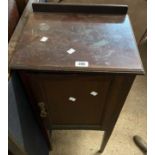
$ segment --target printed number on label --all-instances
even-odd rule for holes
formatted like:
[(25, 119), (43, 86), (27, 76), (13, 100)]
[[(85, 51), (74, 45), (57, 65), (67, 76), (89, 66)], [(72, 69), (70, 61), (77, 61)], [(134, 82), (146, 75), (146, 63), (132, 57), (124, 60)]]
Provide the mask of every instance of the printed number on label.
[(88, 67), (89, 65), (88, 61), (76, 61), (75, 64), (76, 67)]

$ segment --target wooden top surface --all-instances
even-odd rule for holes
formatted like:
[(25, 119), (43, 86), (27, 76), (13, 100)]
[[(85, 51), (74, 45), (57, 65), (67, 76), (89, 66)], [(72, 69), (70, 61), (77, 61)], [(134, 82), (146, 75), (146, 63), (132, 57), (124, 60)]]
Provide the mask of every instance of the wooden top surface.
[[(111, 15), (99, 15), (67, 13), (31, 13), (24, 28), (20, 38), (13, 56), (10, 62), (10, 68), (13, 69), (39, 70), (62, 71), (79, 71), (120, 73), (128, 73), (143, 74), (143, 68), (132, 30), (128, 16), (118, 15), (117, 16)], [(88, 66), (84, 67), (75, 66), (76, 61), (81, 61), (87, 62)], [(70, 55), (67, 51), (73, 49), (76, 51), (71, 54)], [(43, 41), (39, 41), (42, 39)]]

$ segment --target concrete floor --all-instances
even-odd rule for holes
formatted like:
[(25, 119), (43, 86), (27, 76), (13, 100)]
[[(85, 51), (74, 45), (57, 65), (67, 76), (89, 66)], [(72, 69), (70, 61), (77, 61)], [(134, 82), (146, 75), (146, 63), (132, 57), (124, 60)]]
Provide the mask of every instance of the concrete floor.
[[(142, 137), (146, 140), (147, 128), (146, 130), (147, 114), (147, 101), (146, 90), (147, 92), (146, 76), (137, 76), (132, 87), (130, 92), (128, 96), (124, 107), (121, 113), (114, 130), (112, 135), (102, 155), (144, 155), (135, 145), (132, 138), (136, 133)], [(98, 155), (96, 153), (99, 149), (101, 142), (103, 132), (97, 131), (68, 131), (53, 131), (52, 137), (53, 147), (53, 151), (50, 152), (50, 155)], [(144, 32), (146, 28), (146, 1), (144, 0), (98, 0), (74, 0), (74, 2), (89, 2), (102, 3), (129, 4), (129, 14), (131, 18), (132, 24), (133, 22), (133, 27), (137, 41), (137, 43), (141, 36)], [(140, 52), (145, 69), (146, 69), (146, 48), (147, 46), (145, 42), (140, 48)], [(73, 2), (73, 0), (65, 0), (65, 2)]]

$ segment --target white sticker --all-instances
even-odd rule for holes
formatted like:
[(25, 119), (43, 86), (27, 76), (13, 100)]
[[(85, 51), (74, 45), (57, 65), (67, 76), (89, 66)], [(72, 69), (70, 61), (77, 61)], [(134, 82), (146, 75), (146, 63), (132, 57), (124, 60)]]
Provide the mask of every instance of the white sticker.
[(69, 54), (73, 54), (76, 50), (72, 48), (69, 48), (71, 49), (67, 50), (68, 55)]
[(92, 96), (97, 96), (99, 94), (97, 92), (93, 91), (90, 93)]
[(75, 102), (76, 100), (76, 98), (74, 97), (69, 97), (69, 101)]
[(43, 37), (39, 40), (42, 42), (46, 42), (48, 39), (48, 37), (44, 37), (46, 36)]
[(89, 65), (88, 61), (75, 61), (75, 66), (78, 67), (88, 67)]

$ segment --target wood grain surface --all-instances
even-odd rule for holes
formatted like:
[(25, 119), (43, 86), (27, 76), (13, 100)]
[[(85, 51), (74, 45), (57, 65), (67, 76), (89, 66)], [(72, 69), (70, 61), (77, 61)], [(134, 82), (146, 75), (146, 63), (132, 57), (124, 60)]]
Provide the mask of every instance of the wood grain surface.
[[(96, 72), (112, 72), (117, 73), (123, 72), (141, 74), (143, 73), (143, 69), (139, 54), (128, 16), (102, 15), (82, 14), (66, 13), (32, 13), (29, 18), (23, 30), (23, 32), (19, 40), (17, 47), (10, 64), (10, 68), (15, 69), (49, 70), (79, 71)], [(87, 61), (89, 65), (88, 67), (76, 67), (75, 64), (76, 61)], [(76, 51), (72, 54), (68, 54), (67, 51), (72, 48)], [(45, 41), (41, 41), (44, 37), (48, 39)]]

